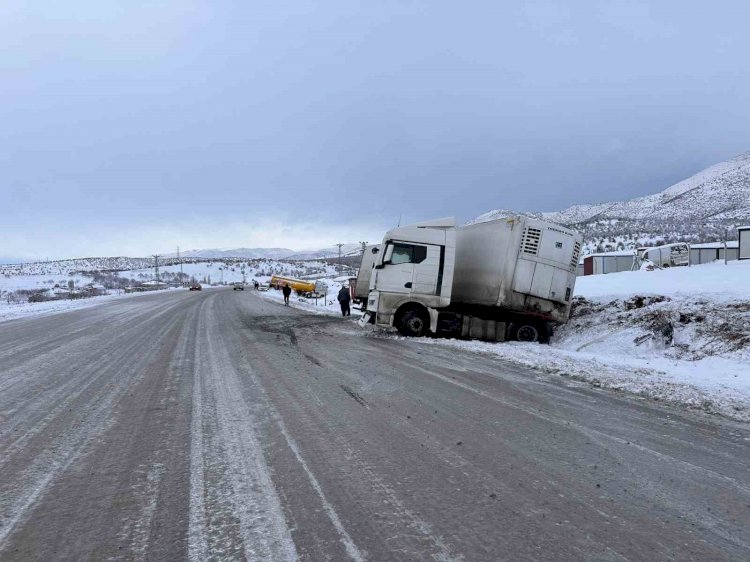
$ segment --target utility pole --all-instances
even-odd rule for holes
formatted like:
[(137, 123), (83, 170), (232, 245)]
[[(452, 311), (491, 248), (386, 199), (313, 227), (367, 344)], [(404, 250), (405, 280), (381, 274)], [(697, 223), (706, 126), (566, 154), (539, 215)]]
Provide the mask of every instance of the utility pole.
[(159, 282), (159, 273), (158, 258), (161, 257), (157, 254), (153, 255), (154, 260), (155, 278), (157, 285)]
[(726, 266), (728, 262), (728, 252), (727, 252), (729, 229), (725, 227), (724, 238), (724, 262)]
[(361, 246), (362, 251), (362, 255), (364, 255), (365, 251), (366, 251), (367, 241), (360, 241), (359, 243)]
[(180, 283), (184, 285), (183, 274), (183, 266), (180, 254), (180, 249), (178, 244), (177, 249), (177, 258), (180, 265)]
[(339, 243), (335, 245), (338, 247), (338, 275), (341, 276), (342, 272), (342, 249), (343, 243)]

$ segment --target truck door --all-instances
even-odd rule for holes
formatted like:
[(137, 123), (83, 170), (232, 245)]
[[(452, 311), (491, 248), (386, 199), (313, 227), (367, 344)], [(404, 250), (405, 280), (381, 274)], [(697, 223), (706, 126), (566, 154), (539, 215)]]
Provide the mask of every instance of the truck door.
[(398, 242), (394, 242), (387, 245), (383, 266), (377, 272), (376, 286), (379, 291), (398, 293), (416, 293), (424, 295), (435, 295), (438, 281), (441, 249), (438, 245)]
[(386, 245), (385, 252), (382, 265), (376, 271), (375, 287), (378, 291), (394, 293), (411, 293), (414, 276), (413, 245), (405, 243), (392, 242)]
[(441, 251), (441, 247), (436, 245), (414, 245), (414, 273), (412, 289), (413, 292), (425, 295), (435, 295), (437, 287), (440, 268)]

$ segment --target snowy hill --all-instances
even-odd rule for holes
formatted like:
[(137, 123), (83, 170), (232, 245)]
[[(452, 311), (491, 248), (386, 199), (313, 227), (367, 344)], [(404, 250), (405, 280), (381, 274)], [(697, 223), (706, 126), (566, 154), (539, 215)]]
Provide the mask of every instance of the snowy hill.
[[(128, 271), (153, 268), (154, 262), (153, 257), (90, 257), (37, 262), (29, 262), (21, 264), (0, 264), (0, 275), (8, 276), (21, 275), (65, 275), (80, 272), (102, 271), (100, 272)], [(228, 263), (248, 260), (252, 261), (267, 260), (305, 261), (338, 257), (338, 248), (334, 246), (318, 250), (298, 252), (294, 250), (282, 248), (248, 248), (192, 250), (181, 252), (179, 261), (176, 253), (160, 256), (159, 261), (160, 267), (179, 264), (179, 262), (188, 263), (223, 261)], [(359, 244), (351, 243), (342, 245), (342, 256), (358, 255), (361, 251)]]
[[(266, 259), (309, 260), (334, 257), (338, 256), (338, 248), (334, 246), (317, 250), (301, 251), (285, 248), (245, 248), (223, 249), (198, 249), (181, 252), (181, 257), (186, 258), (215, 259), (228, 259), (232, 258), (249, 259)], [(349, 243), (342, 247), (342, 255), (359, 251), (359, 244)], [(169, 254), (169, 257), (176, 257), (176, 254)]]
[[(745, 222), (750, 220), (750, 152), (712, 166), (656, 194), (618, 202), (576, 205), (559, 212), (531, 213), (527, 215), (546, 219), (560, 224), (573, 226), (601, 221), (685, 220), (694, 222), (705, 221), (726, 221)], [(486, 221), (519, 213), (501, 209), (482, 214), (469, 223)]]
[[(145, 268), (153, 266), (153, 258), (112, 257), (90, 257), (88, 258), (81, 258), (8, 265), (0, 265), (0, 275), (6, 276), (21, 275), (66, 275), (73, 272), (92, 271), (124, 271)], [(166, 264), (170, 260), (165, 260)]]
[(576, 205), (560, 212), (534, 213), (520, 213), (501, 209), (482, 214), (468, 223), (482, 222), (517, 214), (546, 219), (581, 231), (586, 241), (586, 251), (603, 251), (607, 249), (683, 241), (691, 243), (721, 241), (727, 228), (731, 239), (736, 239), (735, 225), (750, 221), (750, 152), (712, 166), (656, 194), (624, 201), (593, 204)]
[[(295, 253), (294, 250), (286, 248), (235, 248), (233, 249), (197, 249), (184, 251), (179, 254), (183, 258), (196, 258), (213, 259), (234, 258), (257, 259), (283, 259)], [(177, 258), (176, 253), (167, 256)]]
[[(306, 252), (297, 252), (286, 257), (286, 259), (299, 260), (311, 260), (325, 258), (331, 258), (338, 257), (339, 249), (335, 246), (331, 247), (318, 250)], [(357, 254), (361, 253), (361, 246), (358, 244), (350, 243), (342, 245), (341, 252), (342, 256)]]
[(728, 161), (714, 165), (656, 194), (620, 202), (573, 206), (561, 212), (551, 213), (543, 213), (545, 217), (558, 223), (571, 225), (605, 219), (615, 220), (670, 219), (685, 219), (693, 221), (718, 220), (729, 220), (744, 221), (750, 218), (750, 153), (746, 153)]

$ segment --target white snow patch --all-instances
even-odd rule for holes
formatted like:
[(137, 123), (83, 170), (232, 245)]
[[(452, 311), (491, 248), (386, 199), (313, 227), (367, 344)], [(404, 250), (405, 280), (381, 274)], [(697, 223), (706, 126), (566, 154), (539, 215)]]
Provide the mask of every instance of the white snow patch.
[(417, 340), (420, 344), (445, 346), (466, 351), (488, 354), (533, 368), (542, 372), (584, 380), (596, 386), (625, 391), (724, 415), (741, 421), (750, 421), (750, 260), (653, 271), (628, 272), (577, 278), (574, 312), (568, 324), (558, 327), (550, 345), (509, 342), (500, 343), (424, 338)]
[(73, 310), (82, 309), (100, 305), (110, 301), (147, 295), (171, 293), (178, 290), (186, 291), (188, 289), (168, 289), (160, 291), (151, 291), (135, 293), (124, 293), (104, 295), (95, 297), (67, 300), (51, 301), (36, 303), (14, 303), (0, 302), (0, 322), (34, 316), (40, 316), (65, 312)]

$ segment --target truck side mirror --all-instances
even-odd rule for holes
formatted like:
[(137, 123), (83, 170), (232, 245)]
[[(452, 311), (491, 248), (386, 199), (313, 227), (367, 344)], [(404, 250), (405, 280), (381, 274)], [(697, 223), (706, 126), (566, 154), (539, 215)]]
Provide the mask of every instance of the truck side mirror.
[(391, 262), (392, 256), (394, 248), (393, 244), (388, 244), (386, 248), (385, 253), (383, 259), (383, 265), (384, 265)]
[(377, 247), (373, 247), (371, 250), (372, 254), (377, 254), (379, 252), (379, 248)]
[(381, 263), (375, 266), (375, 269), (383, 269), (386, 264), (390, 263), (394, 247), (393, 244), (387, 244), (384, 255)]

